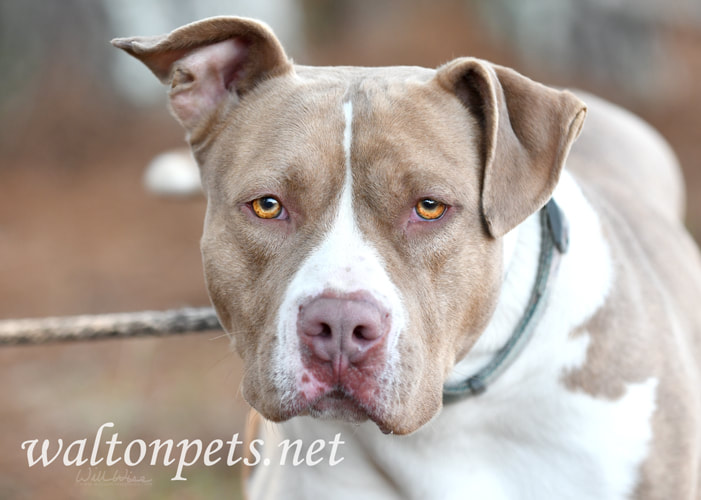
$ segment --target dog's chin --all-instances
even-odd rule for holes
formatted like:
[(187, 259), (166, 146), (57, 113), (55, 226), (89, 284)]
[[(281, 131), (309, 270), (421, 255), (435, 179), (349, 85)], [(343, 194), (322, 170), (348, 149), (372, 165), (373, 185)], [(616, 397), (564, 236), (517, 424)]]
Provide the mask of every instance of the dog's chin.
[[(431, 417), (416, 421), (387, 412), (380, 404), (364, 404), (356, 398), (353, 394), (341, 389), (335, 388), (311, 400), (306, 399), (300, 395), (288, 404), (271, 408), (260, 407), (253, 405), (265, 418), (274, 422), (283, 422), (298, 416), (309, 416), (322, 420), (343, 422), (353, 424), (360, 424), (369, 420), (375, 424), (382, 433), (387, 434), (405, 435), (413, 433), (429, 421)], [(430, 415), (435, 416), (434, 411)]]
[(359, 424), (371, 420), (385, 433), (394, 433), (393, 429), (389, 428), (383, 417), (383, 413), (377, 405), (365, 405), (352, 395), (341, 389), (333, 389), (321, 395), (310, 401), (302, 398), (298, 399), (295, 404), (286, 408), (281, 414), (282, 418), (272, 419), (276, 421), (283, 421), (296, 416), (309, 416), (323, 420), (334, 420), (354, 424)]
[(354, 397), (347, 395), (340, 391), (333, 391), (318, 398), (309, 405), (300, 415), (308, 415), (315, 418), (326, 420), (335, 420), (353, 424), (359, 424), (371, 420), (383, 434), (407, 435), (417, 431), (429, 421), (436, 417), (440, 411), (438, 410), (423, 421), (414, 421), (395, 415), (393, 416), (375, 406), (366, 406), (358, 402)]
[(309, 405), (307, 412), (311, 417), (327, 420), (339, 420), (351, 423), (361, 423), (366, 421), (371, 418), (369, 412), (365, 409), (352, 398), (345, 395), (339, 391), (334, 391), (320, 397)]

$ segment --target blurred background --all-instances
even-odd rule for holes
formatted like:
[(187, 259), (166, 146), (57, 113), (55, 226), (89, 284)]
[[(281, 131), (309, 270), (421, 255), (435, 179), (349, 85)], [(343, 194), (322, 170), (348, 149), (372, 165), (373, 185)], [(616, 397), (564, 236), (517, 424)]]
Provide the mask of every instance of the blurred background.
[[(701, 25), (701, 3), (697, 0), (409, 0), (61, 0), (0, 0), (0, 319), (142, 310), (207, 305), (198, 245), (205, 205), (203, 198), (165, 199), (148, 194), (141, 185), (145, 166), (159, 152), (183, 145), (183, 133), (166, 111), (165, 92), (144, 66), (108, 44), (114, 36), (158, 34), (206, 16), (225, 14), (257, 17), (271, 25), (297, 63), (325, 65), (439, 65), (457, 56), (472, 55), (513, 67), (539, 81), (596, 92), (638, 113), (660, 130), (679, 156), (688, 184), (688, 228), (701, 239)], [(200, 467), (187, 473), (188, 482), (170, 482), (174, 469), (147, 466), (132, 472), (152, 479), (151, 486), (77, 483), (77, 469), (59, 464), (29, 468), (19, 443), (34, 438), (69, 441), (92, 437), (101, 424), (112, 421), (124, 441), (136, 439), (226, 439), (244, 430), (247, 408), (239, 394), (240, 366), (225, 337), (206, 333), (175, 337), (0, 348), (0, 499), (199, 498), (238, 498), (238, 471), (223, 467)]]

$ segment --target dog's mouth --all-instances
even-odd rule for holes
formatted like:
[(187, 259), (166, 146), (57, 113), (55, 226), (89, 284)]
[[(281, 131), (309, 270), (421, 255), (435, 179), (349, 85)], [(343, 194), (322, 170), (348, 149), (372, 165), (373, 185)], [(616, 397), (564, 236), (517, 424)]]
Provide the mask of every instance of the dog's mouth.
[(336, 386), (310, 401), (302, 402), (298, 400), (295, 408), (288, 408), (283, 419), (306, 415), (325, 420), (337, 420), (355, 424), (359, 424), (369, 420), (373, 421), (385, 434), (393, 432), (387, 425), (378, 406), (366, 404), (358, 400), (356, 396), (342, 387)]
[(371, 420), (383, 434), (409, 435), (426, 422), (424, 421), (413, 422), (402, 413), (392, 412), (393, 408), (382, 395), (368, 398), (369, 393), (354, 391), (338, 382), (326, 388), (317, 387), (316, 394), (312, 395), (299, 391), (289, 395), (289, 399), (277, 400), (274, 406), (269, 407), (253, 405), (264, 417), (275, 422), (283, 422), (299, 416), (307, 416), (322, 420), (343, 422), (349, 424), (361, 424)]

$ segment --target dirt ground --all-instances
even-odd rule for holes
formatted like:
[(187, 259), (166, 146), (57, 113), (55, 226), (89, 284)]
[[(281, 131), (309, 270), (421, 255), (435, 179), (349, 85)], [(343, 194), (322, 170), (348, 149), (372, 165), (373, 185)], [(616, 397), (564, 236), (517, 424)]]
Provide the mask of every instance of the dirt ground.
[[(169, 200), (156, 198), (143, 191), (141, 180), (144, 165), (157, 153), (182, 144), (182, 132), (164, 110), (152, 111), (125, 106), (89, 84), (35, 97), (30, 111), (2, 121), (3, 147), (0, 151), (0, 319), (124, 311), (208, 305), (197, 247), (206, 203), (203, 199)], [(20, 443), (34, 438), (70, 441), (92, 436), (101, 424), (112, 421), (123, 439), (226, 439), (244, 430), (247, 408), (239, 393), (241, 370), (237, 357), (228, 350), (228, 340), (214, 332), (175, 337), (0, 348), (0, 450), (0, 498), (34, 499), (41, 498), (229, 498), (238, 487), (238, 476), (225, 467), (199, 467), (186, 482), (171, 482), (172, 469), (144, 468), (136, 471), (152, 480), (151, 485), (85, 484), (77, 480), (78, 468), (59, 465), (29, 467)], [(410, 62), (434, 66), (458, 54), (476, 55), (509, 64), (517, 62), (509, 52), (486, 43), (477, 28), (464, 30), (464, 20), (445, 12), (438, 14), (427, 11), (399, 19), (393, 32), (369, 25), (360, 40), (341, 33), (334, 44), (310, 49), (303, 63), (385, 64)], [(662, 107), (628, 102), (668, 138), (680, 158), (688, 182), (688, 224), (698, 239), (701, 235), (701, 102), (693, 87), (684, 87)], [(701, 78), (701, 35), (694, 33), (669, 33), (670, 48), (681, 56), (693, 82)], [(612, 89), (593, 89), (616, 100), (625, 100)], [(558, 78), (535, 70), (530, 76), (552, 82)], [(587, 88), (587, 82), (555, 82)]]

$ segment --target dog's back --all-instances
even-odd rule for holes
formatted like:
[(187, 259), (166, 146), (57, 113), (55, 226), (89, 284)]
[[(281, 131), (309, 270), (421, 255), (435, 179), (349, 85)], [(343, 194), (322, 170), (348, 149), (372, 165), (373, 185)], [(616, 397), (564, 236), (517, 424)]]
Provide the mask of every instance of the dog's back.
[(647, 206), (672, 219), (681, 220), (684, 214), (685, 202), (683, 179), (675, 156), (664, 139), (651, 127), (641, 119), (625, 110), (591, 94), (576, 92), (587, 105), (587, 119), (579, 137), (573, 145), (567, 163), (568, 169), (585, 182), (597, 186), (610, 198), (625, 198), (626, 204)]

